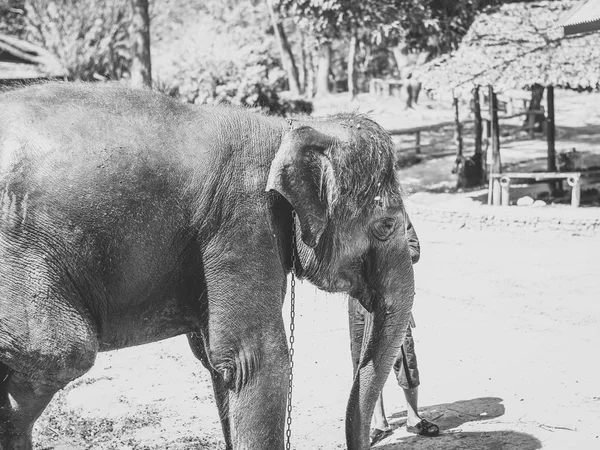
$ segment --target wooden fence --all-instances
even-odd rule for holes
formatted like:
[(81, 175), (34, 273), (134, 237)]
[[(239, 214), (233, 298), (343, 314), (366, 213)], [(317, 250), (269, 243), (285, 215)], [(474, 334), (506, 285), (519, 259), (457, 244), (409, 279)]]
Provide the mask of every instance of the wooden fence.
[[(393, 136), (408, 136), (412, 135), (414, 139), (414, 144), (409, 147), (402, 147), (398, 149), (398, 153), (403, 153), (413, 151), (417, 154), (422, 154), (423, 149), (434, 148), (441, 144), (451, 147), (452, 143), (446, 139), (432, 142), (424, 143), (422, 138), (424, 133), (439, 131), (447, 127), (456, 127), (456, 121), (446, 121), (422, 126), (387, 130)], [(543, 110), (533, 110), (507, 115), (499, 116), (499, 120), (507, 120), (519, 117), (529, 117), (527, 125), (510, 129), (514, 133), (526, 130), (532, 139), (534, 137), (535, 129), (534, 119), (536, 115), (543, 114)], [(490, 119), (482, 119), (484, 126), (484, 137), (491, 137)], [(474, 123), (473, 118), (460, 121), (461, 128)]]

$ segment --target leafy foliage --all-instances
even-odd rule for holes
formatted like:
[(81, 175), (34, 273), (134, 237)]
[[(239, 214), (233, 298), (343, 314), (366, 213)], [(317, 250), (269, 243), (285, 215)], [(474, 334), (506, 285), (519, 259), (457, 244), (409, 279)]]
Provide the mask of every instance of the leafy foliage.
[[(280, 98), (279, 92), (284, 91), (287, 78), (278, 61), (271, 55), (277, 55), (273, 35), (264, 36), (270, 24), (264, 4), (245, 2), (206, 2), (196, 10), (193, 16), (180, 16), (178, 3), (172, 0), (171, 9), (158, 12), (155, 21), (158, 38), (155, 42), (154, 63), (158, 77), (158, 88), (172, 95), (181, 97), (187, 102), (199, 104), (218, 104), (223, 103), (243, 106), (283, 115), (312, 108), (311, 104), (297, 100)], [(177, 30), (165, 31), (175, 17), (180, 22)]]
[(279, 0), (280, 9), (285, 15), (296, 20), (322, 41), (344, 38), (350, 33), (357, 33), (364, 38), (368, 38), (376, 45), (394, 46), (401, 43), (411, 51), (425, 50), (442, 53), (455, 48), (468, 29), (478, 12), (490, 5), (509, 3), (513, 0), (362, 0)]
[(0, 33), (14, 36), (15, 37), (21, 37), (24, 31), (25, 24), (23, 18), (25, 0), (0, 0)]
[(348, 0), (279, 0), (280, 10), (288, 17), (294, 17), (319, 40), (325, 40), (338, 39), (360, 30), (370, 29), (370, 33), (377, 34), (386, 34), (397, 26), (399, 11), (398, 6), (399, 0), (378, 0), (374, 1)]
[(33, 44), (37, 44), (54, 54), (67, 69), (70, 79), (92, 80), (97, 79), (117, 79), (127, 74), (130, 57), (128, 47), (128, 29), (131, 17), (129, 0), (106, 0), (99, 2), (92, 0), (0, 0), (0, 32), (23, 39)]
[(99, 79), (118, 79), (128, 72), (130, 58), (128, 36), (128, 28), (132, 17), (128, 0), (107, 0), (100, 2), (93, 0), (24, 0), (24, 16), (26, 35), (31, 41), (39, 44), (56, 55), (69, 72), (70, 78), (86, 80)]

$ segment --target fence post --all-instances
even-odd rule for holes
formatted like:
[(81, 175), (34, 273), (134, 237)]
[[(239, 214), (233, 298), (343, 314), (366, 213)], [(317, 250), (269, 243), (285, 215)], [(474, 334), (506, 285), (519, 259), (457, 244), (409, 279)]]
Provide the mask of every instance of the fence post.
[(528, 111), (527, 113), (527, 117), (528, 131), (530, 139), (533, 139), (535, 136), (534, 132), (535, 130), (535, 115), (532, 111)]
[(501, 189), (499, 177), (493, 178), (491, 174), (497, 174), (501, 173), (500, 149), (498, 110), (497, 98), (491, 85), (489, 87), (489, 108), (491, 128), (491, 156), (489, 153), (488, 156), (487, 161), (490, 167), (489, 188), (490, 192), (488, 194), (488, 203), (492, 203), (495, 207), (501, 205)]
[(477, 85), (472, 90), (473, 113), (474, 119), (474, 130), (475, 136), (474, 147), (474, 161), (477, 165), (477, 183), (485, 183), (486, 179), (486, 166), (483, 157), (482, 142), (483, 140), (482, 136), (483, 130), (482, 123), (481, 110), (479, 86)]
[(416, 154), (421, 154), (420, 141), (420, 130), (417, 130), (415, 134), (415, 140)]
[(457, 157), (463, 156), (463, 148), (462, 129), (459, 117), (459, 111), (458, 98), (454, 96), (453, 101), (454, 111), (455, 133), (455, 139), (456, 145)]
[[(555, 145), (555, 120), (554, 97), (554, 90), (552, 85), (546, 86), (547, 102), (546, 129), (547, 145), (547, 172), (557, 172)], [(561, 181), (549, 183), (549, 187), (553, 195), (561, 194), (563, 190)]]
[(510, 185), (511, 181), (510, 178), (506, 177), (501, 177), (500, 179), (500, 183), (502, 190), (502, 194), (501, 202), (502, 206), (509, 206), (510, 204)]
[(571, 205), (574, 207), (579, 207), (581, 199), (581, 187), (580, 176), (575, 176), (568, 178), (568, 184), (572, 187), (571, 200)]

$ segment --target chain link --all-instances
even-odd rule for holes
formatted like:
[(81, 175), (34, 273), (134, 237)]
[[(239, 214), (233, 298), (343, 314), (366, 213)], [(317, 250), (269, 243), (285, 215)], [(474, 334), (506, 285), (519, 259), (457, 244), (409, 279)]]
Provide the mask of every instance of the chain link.
[(292, 400), (293, 378), (293, 371), (294, 363), (293, 359), (294, 353), (294, 335), (295, 325), (294, 321), (295, 317), (295, 285), (296, 263), (296, 225), (295, 227), (296, 214), (294, 210), (292, 212), (292, 245), (291, 254), (292, 260), (290, 298), (290, 335), (289, 340), (290, 346), (289, 350), (290, 370), (288, 392), (287, 413), (286, 446), (286, 450), (291, 450), (291, 435), (292, 413)]

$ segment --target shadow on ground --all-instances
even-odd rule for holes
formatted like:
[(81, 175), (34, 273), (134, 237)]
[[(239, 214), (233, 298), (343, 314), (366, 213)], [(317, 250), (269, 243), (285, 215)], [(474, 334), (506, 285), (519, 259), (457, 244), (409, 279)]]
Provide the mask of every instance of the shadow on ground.
[(413, 450), (461, 450), (468, 449), (479, 450), (483, 449), (488, 450), (504, 450), (508, 449), (521, 450), (536, 450), (542, 448), (541, 443), (538, 439), (530, 435), (523, 433), (511, 431), (493, 431), (491, 432), (460, 432), (443, 434), (434, 438), (427, 438), (416, 436), (400, 439), (398, 443), (380, 445), (375, 447), (381, 450), (405, 450), (409, 448)]
[[(501, 398), (491, 397), (486, 397), (469, 400), (466, 400), (445, 404), (424, 407), (420, 408), (420, 412), (421, 416), (437, 424), (442, 432), (448, 430), (458, 427), (467, 422), (486, 420), (496, 418), (504, 414), (505, 409)], [(400, 413), (396, 413), (391, 416), (393, 429), (404, 425), (406, 416), (406, 411)]]
[[(493, 397), (484, 397), (470, 400), (466, 400), (424, 407), (420, 409), (421, 415), (439, 426), (441, 432), (440, 436), (433, 438), (428, 438), (412, 435), (400, 438), (395, 432), (397, 440), (392, 443), (384, 441), (374, 447), (383, 450), (404, 450), (409, 448), (413, 450), (439, 450), (470, 449), (503, 450), (507, 449), (534, 450), (542, 448), (541, 443), (538, 439), (528, 434), (511, 431), (463, 432), (456, 428), (468, 422), (480, 421), (493, 419), (501, 416), (506, 412), (501, 398)], [(401, 433), (406, 420), (406, 411), (391, 416), (391, 425), (394, 430), (401, 428), (399, 432)]]

